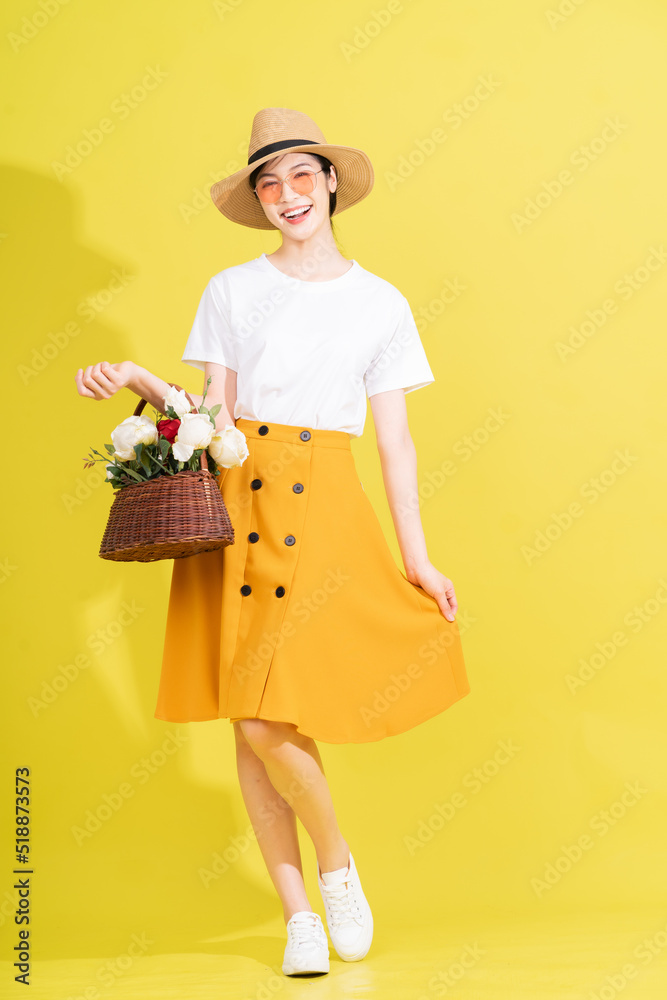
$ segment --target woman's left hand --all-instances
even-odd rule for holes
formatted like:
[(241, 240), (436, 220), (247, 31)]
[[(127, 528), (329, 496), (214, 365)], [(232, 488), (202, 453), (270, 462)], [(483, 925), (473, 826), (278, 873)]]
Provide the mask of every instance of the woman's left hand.
[(420, 586), (437, 601), (440, 611), (446, 619), (453, 622), (458, 606), (455, 594), (454, 586), (451, 580), (439, 571), (430, 562), (418, 569), (406, 574), (409, 581)]

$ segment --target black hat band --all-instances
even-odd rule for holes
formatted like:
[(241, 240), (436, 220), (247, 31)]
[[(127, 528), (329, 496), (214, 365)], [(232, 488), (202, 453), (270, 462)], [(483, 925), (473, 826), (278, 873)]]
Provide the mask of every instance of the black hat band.
[(310, 144), (322, 145), (314, 140), (302, 139), (289, 139), (279, 141), (265, 145), (259, 149), (248, 158), (248, 165), (260, 158), (268, 154), (276, 152), (289, 147)]

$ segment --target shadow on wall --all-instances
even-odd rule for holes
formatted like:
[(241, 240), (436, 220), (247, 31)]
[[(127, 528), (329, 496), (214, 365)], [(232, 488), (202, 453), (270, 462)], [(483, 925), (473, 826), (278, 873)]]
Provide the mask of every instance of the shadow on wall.
[[(16, 767), (28, 763), (35, 777), (34, 862), (39, 871), (39, 947), (42, 960), (123, 954), (133, 933), (153, 941), (147, 954), (196, 951), (218, 954), (230, 948), (218, 939), (230, 931), (241, 935), (231, 950), (251, 956), (266, 952), (261, 942), (243, 938), (244, 930), (283, 911), (270, 886), (260, 886), (246, 874), (259, 855), (255, 840), (245, 841), (248, 823), (239, 795), (227, 790), (237, 785), (232, 730), (227, 720), (185, 725), (165, 724), (154, 717), (172, 563), (118, 565), (101, 560), (97, 554), (113, 493), (106, 484), (77, 491), (88, 447), (101, 448), (115, 424), (131, 413), (136, 399), (123, 392), (102, 407), (78, 396), (73, 376), (79, 365), (128, 357), (129, 332), (116, 326), (110, 306), (124, 291), (123, 276), (138, 274), (134, 265), (113, 260), (85, 246), (85, 211), (77, 193), (46, 176), (4, 165), (0, 167), (2, 284), (11, 407), (27, 407), (29, 434), (23, 441), (28, 479), (3, 497), (12, 528), (5, 550), (17, 568), (4, 582), (7, 629), (8, 728)], [(13, 914), (11, 884), (5, 879), (0, 907), (0, 923), (8, 927)], [(207, 884), (199, 869), (214, 873)], [(142, 608), (133, 618), (127, 608)]]

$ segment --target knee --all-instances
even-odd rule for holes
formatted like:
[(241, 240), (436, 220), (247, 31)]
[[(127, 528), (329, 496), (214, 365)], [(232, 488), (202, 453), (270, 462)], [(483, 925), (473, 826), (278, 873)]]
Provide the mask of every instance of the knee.
[(267, 755), (285, 742), (287, 729), (297, 729), (293, 725), (255, 718), (241, 719), (235, 725), (240, 731), (241, 736), (255, 752), (260, 757)]

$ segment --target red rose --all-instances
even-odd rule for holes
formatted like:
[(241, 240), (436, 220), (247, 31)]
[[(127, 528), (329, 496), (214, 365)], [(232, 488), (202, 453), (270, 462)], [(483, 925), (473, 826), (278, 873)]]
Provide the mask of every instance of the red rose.
[(160, 435), (164, 437), (172, 444), (174, 443), (181, 421), (178, 419), (161, 419), (156, 425)]

